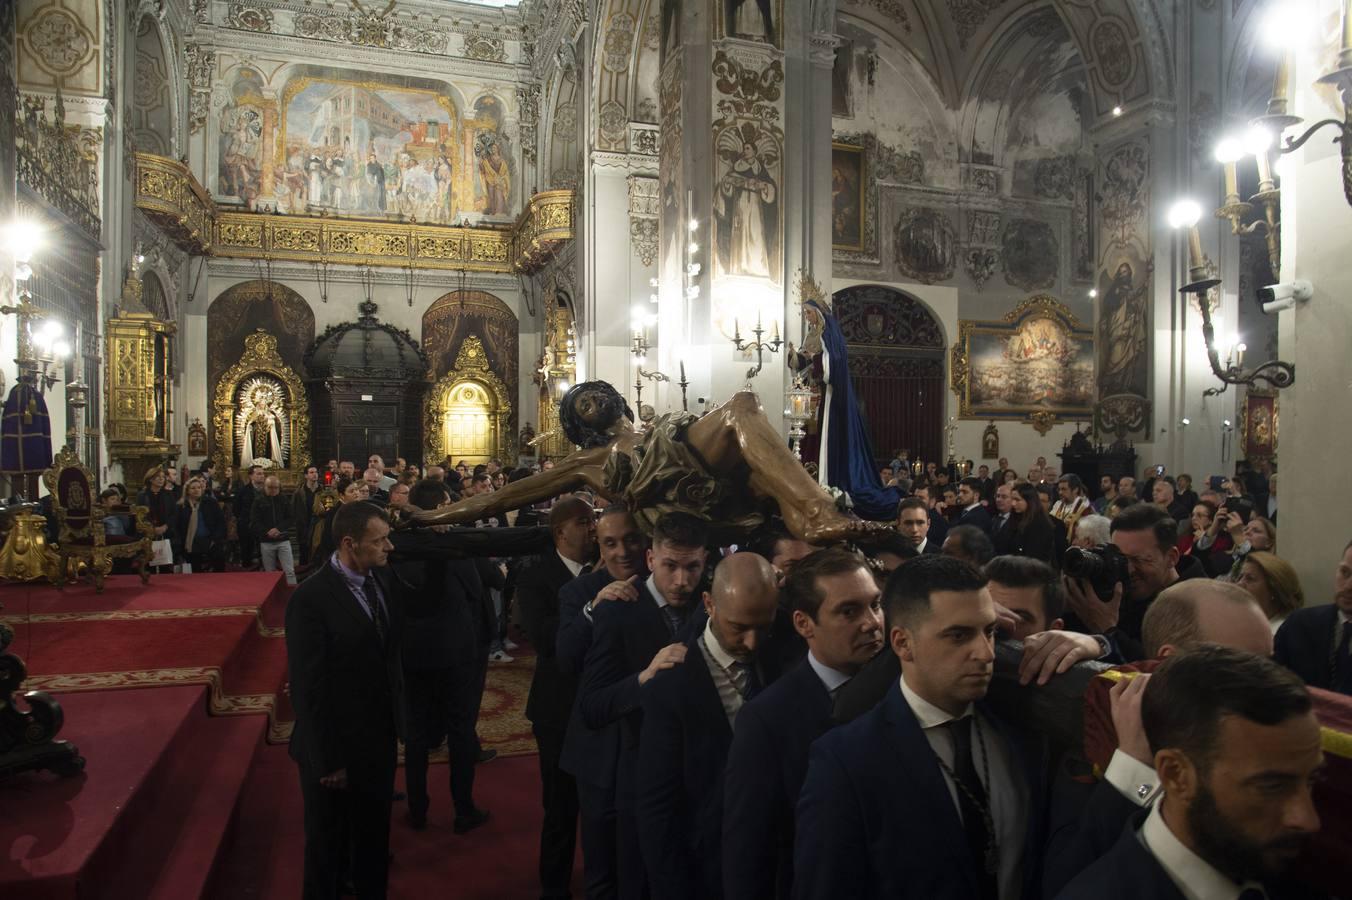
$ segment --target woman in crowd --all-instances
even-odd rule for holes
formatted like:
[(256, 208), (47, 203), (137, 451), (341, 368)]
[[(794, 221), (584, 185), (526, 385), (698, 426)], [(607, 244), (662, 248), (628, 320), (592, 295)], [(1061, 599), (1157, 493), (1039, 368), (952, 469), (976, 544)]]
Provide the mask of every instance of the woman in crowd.
[(225, 572), (225, 555), (226, 523), (224, 514), (214, 498), (206, 489), (206, 479), (200, 476), (192, 476), (187, 481), (176, 511), (175, 526), (176, 544), (181, 548), (184, 560), (189, 564), (193, 572)]
[(1236, 582), (1253, 596), (1268, 617), (1274, 636), (1280, 626), (1290, 614), (1304, 605), (1303, 590), (1293, 567), (1273, 553), (1259, 550), (1248, 553), (1239, 564), (1239, 572)]
[(1233, 547), (1233, 541), (1228, 532), (1218, 532), (1217, 517), (1217, 507), (1207, 499), (1194, 504), (1190, 522), (1190, 532), (1179, 539), (1178, 548), (1181, 556), (1194, 556), (1212, 578), (1228, 571), (1231, 563), (1230, 552)]
[(1034, 558), (1055, 566), (1057, 562), (1057, 546), (1055, 526), (1043, 505), (1041, 495), (1035, 486), (1025, 481), (1016, 484), (1011, 495), (1011, 517), (1009, 523), (997, 533), (996, 554), (1010, 553)]
[[(155, 540), (168, 539), (173, 543), (174, 539), (171, 529), (176, 513), (174, 496), (166, 489), (166, 477), (163, 467), (158, 465), (151, 468), (146, 474), (143, 489), (139, 492), (136, 503), (147, 508), (149, 520), (153, 527)], [(172, 566), (161, 565), (155, 568), (161, 573), (172, 572)]]
[(1237, 582), (1240, 572), (1240, 567), (1244, 558), (1252, 551), (1264, 551), (1276, 553), (1276, 529), (1269, 520), (1259, 516), (1252, 516), (1246, 525), (1239, 514), (1231, 511), (1226, 518), (1225, 527), (1234, 545), (1231, 555), (1233, 562), (1229, 570), (1229, 580)]

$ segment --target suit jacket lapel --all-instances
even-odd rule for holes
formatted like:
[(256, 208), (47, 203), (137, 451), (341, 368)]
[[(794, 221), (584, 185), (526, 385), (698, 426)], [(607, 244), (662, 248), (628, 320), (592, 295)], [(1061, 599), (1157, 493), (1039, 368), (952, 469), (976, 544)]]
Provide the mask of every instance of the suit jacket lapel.
[(882, 714), (888, 725), (887, 735), (899, 762), (894, 769), (910, 779), (915, 789), (916, 809), (928, 816), (934, 828), (948, 832), (939, 842), (955, 857), (956, 869), (962, 872), (973, 894), (977, 893), (975, 874), (975, 861), (968, 850), (961, 820), (933, 749), (901, 692), (898, 684), (894, 682), (883, 702)]
[(666, 615), (658, 606), (656, 600), (644, 584), (640, 592), (639, 634), (635, 636), (643, 643), (649, 646), (660, 648), (673, 642)]

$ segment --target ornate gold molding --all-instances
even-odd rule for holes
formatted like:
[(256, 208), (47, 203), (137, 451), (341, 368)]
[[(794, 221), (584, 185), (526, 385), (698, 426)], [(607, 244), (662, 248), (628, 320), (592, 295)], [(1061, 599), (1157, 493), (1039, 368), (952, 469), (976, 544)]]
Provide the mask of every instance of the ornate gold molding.
[(213, 224), (216, 213), (215, 205), (207, 191), (198, 182), (186, 165), (174, 159), (136, 151), (134, 181), (136, 206), (161, 227), (176, 244), (192, 255), (211, 255)]
[(224, 372), (215, 387), (213, 423), (213, 432), (217, 442), (213, 455), (221, 472), (227, 465), (236, 466), (240, 463), (235, 454), (235, 414), (238, 410), (236, 395), (240, 383), (250, 375), (266, 375), (281, 383), (287, 390), (289, 464), (285, 467), (271, 469), (269, 473), (278, 475), (285, 485), (294, 485), (303, 471), (302, 467), (310, 462), (310, 437), (309, 402), (299, 375), (286, 365), (278, 353), (276, 337), (261, 330), (245, 338), (245, 350), (238, 362)]
[(574, 199), (572, 190), (549, 191), (533, 196), (512, 227), (462, 227), (358, 219), (266, 214), (219, 209), (185, 164), (168, 158), (136, 152), (136, 204), (189, 254), (229, 258), (308, 261), (319, 263), (498, 273), (533, 273), (543, 266), (563, 243), (574, 237)]
[(433, 385), (424, 402), (424, 431), (427, 450), (425, 458), (430, 461), (440, 461), (447, 451), (443, 437), (443, 421), (446, 411), (446, 400), (457, 385), (466, 382), (476, 382), (482, 385), (495, 397), (496, 407), (491, 416), (494, 452), (501, 455), (508, 436), (503, 433), (504, 424), (510, 419), (512, 404), (510, 392), (500, 377), (490, 369), (482, 341), (477, 335), (470, 334), (464, 339), (457, 356), (455, 366)]

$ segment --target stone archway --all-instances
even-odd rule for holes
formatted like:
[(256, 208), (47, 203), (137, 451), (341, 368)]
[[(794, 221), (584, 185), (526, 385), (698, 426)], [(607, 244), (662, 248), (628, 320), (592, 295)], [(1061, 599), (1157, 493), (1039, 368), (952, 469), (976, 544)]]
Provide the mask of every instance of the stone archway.
[(879, 285), (858, 285), (833, 293), (833, 310), (848, 345), (850, 375), (865, 417), (874, 453), (885, 463), (897, 449), (910, 449), (910, 459), (942, 460), (946, 390), (945, 335), (937, 317), (918, 299), (895, 289)]

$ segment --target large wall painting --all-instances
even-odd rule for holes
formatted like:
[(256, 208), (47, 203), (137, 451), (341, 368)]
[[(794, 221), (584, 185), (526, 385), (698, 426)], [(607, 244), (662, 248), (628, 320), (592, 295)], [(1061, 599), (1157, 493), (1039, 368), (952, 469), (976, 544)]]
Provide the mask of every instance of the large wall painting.
[(1133, 139), (1109, 149), (1100, 159), (1095, 204), (1098, 215), (1098, 257), (1095, 284), (1099, 303), (1097, 319), (1099, 426), (1122, 437), (1144, 437), (1151, 432), (1149, 348), (1151, 292), (1153, 280), (1149, 198), (1151, 176), (1149, 146), (1145, 139)]
[(781, 282), (782, 208), (779, 195), (783, 182), (782, 86), (784, 78), (782, 62), (718, 50), (713, 65), (719, 117), (712, 123), (717, 160), (714, 206), (715, 242), (715, 277), (746, 277)]
[(246, 66), (236, 72), (230, 87), (231, 98), (220, 114), (217, 194), (224, 199), (278, 212), (379, 217), (450, 225), (466, 214), (509, 220), (519, 203), (515, 157), (505, 125), (506, 111), (498, 96), (485, 92), (463, 112), (446, 84), (421, 78), (384, 76), (333, 68), (302, 66), (277, 75), (280, 85), (268, 85), (258, 70)]
[(865, 156), (863, 148), (840, 143), (832, 143), (832, 246), (836, 250), (859, 251), (864, 250), (864, 217), (866, 202)]
[(1062, 418), (1090, 418), (1094, 401), (1094, 340), (1092, 330), (1082, 325), (1064, 305), (1049, 295), (1038, 295), (1021, 304), (1002, 321), (959, 321), (959, 340), (952, 350), (951, 386), (959, 398), (962, 418), (1014, 418), (1049, 413)]

